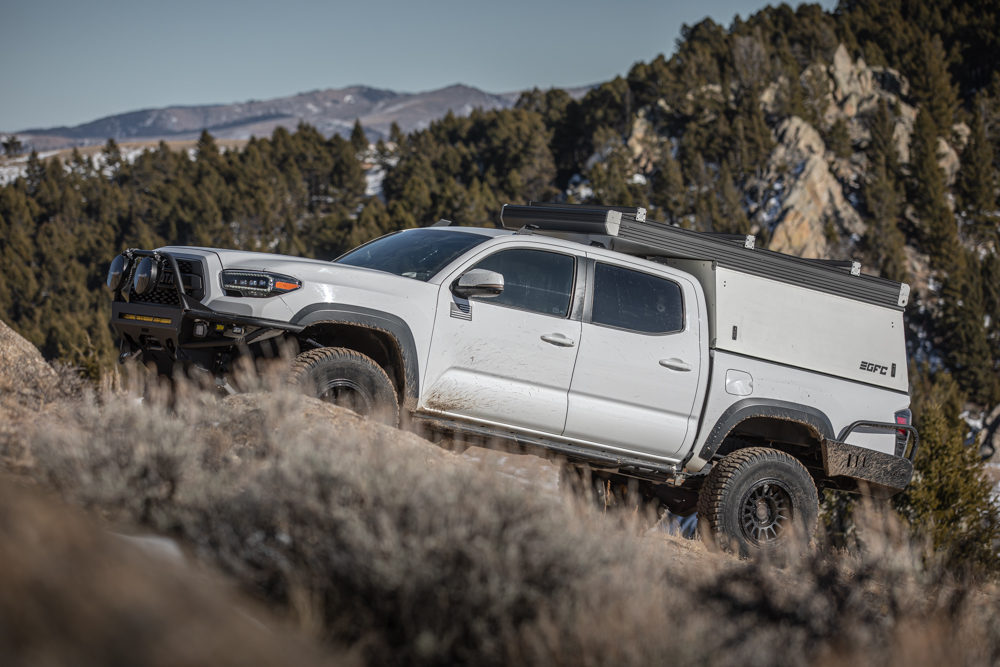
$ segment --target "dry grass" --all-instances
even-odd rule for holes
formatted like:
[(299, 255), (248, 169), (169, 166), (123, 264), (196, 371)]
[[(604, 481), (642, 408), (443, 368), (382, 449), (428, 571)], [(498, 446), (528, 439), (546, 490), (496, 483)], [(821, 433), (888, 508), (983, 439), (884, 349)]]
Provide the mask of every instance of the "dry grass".
[(0, 466), (98, 514), (109, 525), (138, 527), (175, 537), (201, 561), (221, 569), (276, 613), (327, 645), (352, 647), (369, 664), (585, 665), (906, 664), (996, 664), (1000, 659), (1000, 595), (990, 583), (969, 584), (927, 565), (896, 524), (873, 510), (859, 532), (865, 548), (849, 553), (812, 552), (782, 568), (709, 554), (698, 545), (653, 533), (644, 537), (540, 490), (432, 446), (414, 436), (389, 429), (329, 406), (279, 390), (224, 399), (183, 385), (174, 399), (139, 402), (125, 394), (57, 401), (34, 408), (8, 401), (0, 406)]
[(127, 540), (107, 533), (88, 517), (5, 476), (0, 479), (0, 610), (0, 655), (6, 667), (50, 665), (247, 665), (316, 665), (349, 664), (310, 646), (273, 622), (266, 628), (259, 619), (270, 620), (266, 611), (230, 591), (210, 574), (145, 552)]

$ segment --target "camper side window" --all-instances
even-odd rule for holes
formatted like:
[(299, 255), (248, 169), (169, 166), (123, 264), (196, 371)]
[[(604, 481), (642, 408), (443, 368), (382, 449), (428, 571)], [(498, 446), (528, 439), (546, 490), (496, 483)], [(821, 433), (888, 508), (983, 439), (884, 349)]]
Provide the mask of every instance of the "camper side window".
[(612, 265), (597, 263), (595, 270), (595, 281), (592, 318), (593, 323), (642, 333), (661, 334), (676, 332), (683, 330), (683, 301), (679, 285), (669, 280)]

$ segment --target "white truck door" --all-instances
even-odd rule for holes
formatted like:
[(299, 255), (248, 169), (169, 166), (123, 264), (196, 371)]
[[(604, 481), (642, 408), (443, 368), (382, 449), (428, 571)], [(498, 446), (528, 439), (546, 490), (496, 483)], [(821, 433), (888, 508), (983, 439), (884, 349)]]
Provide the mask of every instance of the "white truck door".
[[(567, 397), (580, 339), (581, 321), (570, 317), (578, 263), (586, 260), (554, 247), (552, 251), (526, 248), (498, 249), (472, 260), (442, 282), (425, 378), (426, 391), (422, 390), (419, 409), (559, 435), (565, 426)], [(504, 275), (504, 289), (500, 296), (467, 300), (456, 297), (449, 289), (453, 281), (473, 267), (496, 271)]]
[(669, 456), (679, 451), (689, 436), (694, 437), (698, 424), (692, 423), (702, 366), (697, 299), (693, 286), (687, 282), (629, 267), (625, 264), (599, 259), (588, 268), (588, 293), (583, 315), (582, 340), (570, 391), (565, 436), (657, 456)]

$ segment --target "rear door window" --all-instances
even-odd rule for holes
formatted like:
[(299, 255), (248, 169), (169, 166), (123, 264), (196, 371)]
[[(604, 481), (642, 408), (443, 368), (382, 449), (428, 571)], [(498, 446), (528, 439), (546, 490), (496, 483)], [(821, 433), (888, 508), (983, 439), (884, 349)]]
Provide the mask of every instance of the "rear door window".
[(574, 258), (560, 253), (527, 249), (511, 249), (499, 252), (484, 259), (474, 267), (498, 272), (504, 276), (504, 290), (499, 296), (487, 298), (478, 297), (485, 303), (491, 303), (564, 318), (568, 315), (573, 288), (574, 272)]
[(595, 279), (592, 318), (592, 323), (648, 334), (663, 334), (681, 331), (683, 327), (683, 301), (680, 286), (673, 281), (609, 264), (597, 263), (595, 269)]

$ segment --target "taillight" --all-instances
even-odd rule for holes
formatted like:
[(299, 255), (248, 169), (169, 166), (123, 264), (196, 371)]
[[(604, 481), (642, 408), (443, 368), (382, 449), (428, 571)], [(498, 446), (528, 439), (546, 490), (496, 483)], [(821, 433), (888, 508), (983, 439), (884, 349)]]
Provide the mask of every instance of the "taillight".
[[(896, 432), (895, 456), (904, 456), (908, 439), (908, 431), (903, 429), (898, 429)], [(907, 409), (895, 412), (895, 423), (901, 425), (910, 425), (912, 420), (912, 414), (911, 410)]]

